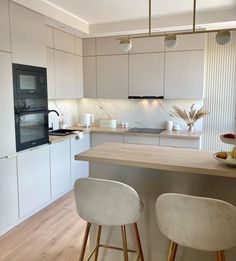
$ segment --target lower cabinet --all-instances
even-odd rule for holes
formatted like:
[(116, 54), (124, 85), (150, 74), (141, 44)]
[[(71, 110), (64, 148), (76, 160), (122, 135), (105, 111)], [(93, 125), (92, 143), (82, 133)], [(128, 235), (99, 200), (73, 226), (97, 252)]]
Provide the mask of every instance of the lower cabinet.
[(84, 151), (90, 149), (90, 136), (89, 134), (85, 134), (83, 139), (71, 139), (71, 181), (73, 186), (74, 184), (74, 182), (79, 178), (84, 177), (88, 177), (89, 175), (89, 163), (85, 161), (78, 161), (74, 159), (74, 157), (75, 155)]
[(107, 142), (114, 143), (123, 143), (124, 137), (123, 139), (123, 135), (115, 134), (98, 133), (92, 133), (92, 139), (91, 137), (92, 147), (93, 147), (103, 143), (109, 143)]
[(18, 199), (17, 176), (17, 170), (16, 157), (11, 157), (13, 158), (6, 158), (0, 159), (0, 207), (1, 211), (0, 218), (0, 234), (5, 231), (8, 226), (14, 222), (19, 218), (18, 207)]
[(71, 185), (70, 168), (70, 141), (68, 138), (68, 140), (50, 145), (50, 149), (51, 171), (51, 189), (52, 197), (53, 199), (58, 197), (63, 194), (69, 189)]
[(162, 138), (161, 136), (160, 141), (160, 146), (173, 147), (187, 148), (200, 149), (201, 147), (201, 139), (198, 139), (194, 140), (190, 139), (172, 138)]
[(137, 144), (150, 145), (154, 145), (159, 146), (160, 144), (159, 137), (146, 136), (136, 135), (124, 135), (124, 143)]
[(18, 175), (19, 197), (20, 217), (27, 215), (35, 211), (50, 201), (50, 169), (49, 146), (48, 145), (40, 147), (20, 153), (17, 155)]

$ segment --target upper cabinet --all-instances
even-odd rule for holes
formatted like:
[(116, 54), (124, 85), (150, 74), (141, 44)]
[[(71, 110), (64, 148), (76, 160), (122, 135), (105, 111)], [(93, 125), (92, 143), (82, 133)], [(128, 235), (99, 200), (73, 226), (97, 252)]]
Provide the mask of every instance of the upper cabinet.
[(96, 39), (94, 38), (89, 38), (87, 39), (83, 39), (83, 56), (95, 56), (96, 54)]
[(66, 33), (62, 31), (60, 31), (56, 29), (54, 29), (54, 47), (55, 49), (75, 54), (75, 40), (73, 35)]
[(55, 85), (55, 76), (54, 59), (54, 50), (50, 48), (47, 48), (47, 79), (48, 95), (48, 99), (54, 99), (56, 94)]
[(151, 38), (141, 38), (133, 39), (132, 42), (132, 48), (129, 53), (138, 53), (157, 52), (164, 52), (164, 37), (155, 37)]
[(84, 94), (84, 98), (96, 98), (96, 91), (97, 93), (96, 86), (96, 57), (94, 56), (90, 56), (92, 57), (83, 57), (83, 76)]
[(2, 112), (1, 119), (2, 122), (0, 130), (0, 158), (16, 153), (15, 140), (15, 134), (14, 111), (13, 92), (12, 75), (12, 71), (11, 54), (4, 52), (0, 52), (0, 69), (1, 67), (0, 74), (0, 111)]
[(164, 94), (163, 86), (164, 76), (164, 53), (146, 53), (144, 54), (133, 54), (129, 56), (129, 96), (163, 96)]
[(76, 71), (76, 59), (75, 55), (68, 53), (60, 51), (55, 50), (55, 84), (56, 88), (55, 91), (56, 93), (55, 98), (58, 99), (67, 99), (76, 98), (76, 75), (75, 77)]
[(193, 35), (183, 35), (177, 36), (177, 41), (178, 41), (176, 46), (171, 48), (165, 48), (165, 51), (170, 52), (178, 51), (195, 50), (201, 50), (205, 49), (205, 34), (195, 34)]
[(197, 51), (184, 51), (172, 52), (166, 53), (165, 62), (165, 94), (164, 92), (165, 99), (203, 99), (204, 89), (204, 50), (199, 50)]
[(97, 59), (97, 98), (107, 98), (128, 99), (128, 55), (114, 55), (112, 56), (98, 56)]
[(54, 32), (53, 27), (49, 26), (46, 25), (46, 47), (53, 48), (54, 48)]
[(117, 39), (114, 37), (103, 37), (99, 38), (96, 38), (96, 55), (109, 55), (120, 54), (124, 54), (124, 53), (119, 47), (119, 40), (115, 40)]
[(44, 16), (25, 8), (10, 1), (10, 16), (11, 28), (12, 50), (12, 59), (14, 63), (18, 63), (43, 67), (46, 67), (46, 59), (45, 36), (45, 21)]
[(83, 57), (76, 55), (76, 73), (75, 71), (76, 80), (75, 85), (76, 83), (76, 94), (75, 92), (76, 98), (82, 98), (84, 97), (83, 80)]
[(10, 30), (9, 15), (9, 11), (8, 0), (1, 0), (0, 3), (0, 30), (1, 34), (0, 41), (0, 51), (4, 51), (9, 52), (11, 51), (10, 34)]
[(75, 37), (75, 54), (81, 56), (83, 56), (83, 40), (81, 38)]

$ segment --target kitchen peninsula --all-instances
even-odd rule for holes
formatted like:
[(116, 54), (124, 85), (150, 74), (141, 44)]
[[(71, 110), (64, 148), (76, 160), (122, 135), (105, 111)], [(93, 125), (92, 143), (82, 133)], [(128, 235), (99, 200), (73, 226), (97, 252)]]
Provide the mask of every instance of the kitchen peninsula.
[[(158, 230), (156, 223), (154, 208), (157, 197), (161, 194), (167, 192), (183, 193), (193, 195), (216, 198), (224, 200), (236, 205), (236, 169), (222, 165), (213, 159), (213, 152), (189, 149), (177, 148), (169, 148), (145, 145), (123, 144), (107, 143), (95, 147), (89, 150), (75, 156), (76, 160), (90, 161), (90, 177), (111, 179), (123, 182), (133, 187), (139, 194), (144, 204), (144, 210), (139, 224), (145, 259), (150, 261), (161, 260), (166, 260), (167, 256), (168, 241)], [(177, 256), (177, 260), (186, 261), (215, 260), (214, 253), (204, 252), (180, 248)], [(116, 245), (120, 244), (120, 235), (119, 228), (105, 228), (103, 234), (103, 240), (111, 242)], [(104, 251), (100, 256), (103, 261), (105, 257), (109, 260), (121, 260), (120, 254), (113, 251)], [(227, 260), (234, 261), (236, 254), (236, 248), (226, 251)], [(128, 241), (131, 248), (135, 246), (129, 229)], [(95, 241), (95, 230), (93, 230), (92, 235), (91, 246)]]

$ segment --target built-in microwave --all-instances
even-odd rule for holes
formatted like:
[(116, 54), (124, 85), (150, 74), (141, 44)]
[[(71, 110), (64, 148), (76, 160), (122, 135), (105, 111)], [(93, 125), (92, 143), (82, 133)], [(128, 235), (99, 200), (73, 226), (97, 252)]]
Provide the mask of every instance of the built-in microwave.
[(47, 89), (47, 85), (46, 68), (37, 67), (17, 64), (13, 64), (13, 75), (14, 97), (15, 119), (16, 143), (16, 150), (19, 151), (44, 144), (48, 143), (49, 139), (48, 128), (48, 110)]
[(34, 96), (38, 98), (41, 97), (47, 97), (47, 85), (46, 68), (32, 66), (17, 64), (13, 64), (13, 81), (15, 98), (16, 97), (20, 98), (29, 97), (29, 95), (32, 99)]

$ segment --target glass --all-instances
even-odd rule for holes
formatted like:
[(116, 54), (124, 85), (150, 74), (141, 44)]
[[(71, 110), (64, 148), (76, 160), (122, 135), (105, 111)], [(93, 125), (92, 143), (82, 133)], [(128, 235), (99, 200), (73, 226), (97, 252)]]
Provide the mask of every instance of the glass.
[(31, 91), (29, 90), (36, 91), (37, 89), (37, 80), (36, 76), (32, 75), (26, 75), (20, 74), (22, 75), (19, 75), (20, 86), (20, 90), (27, 90)]
[(20, 142), (23, 143), (45, 138), (45, 113), (43, 112), (44, 113), (40, 113), (21, 115), (20, 118)]

